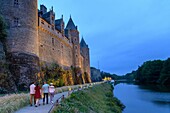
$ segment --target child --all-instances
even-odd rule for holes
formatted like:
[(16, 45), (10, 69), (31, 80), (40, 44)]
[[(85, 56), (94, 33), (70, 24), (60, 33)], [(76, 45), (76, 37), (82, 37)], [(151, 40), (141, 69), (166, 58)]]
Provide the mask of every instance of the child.
[(49, 90), (50, 96), (50, 100), (51, 104), (53, 104), (53, 100), (55, 91), (55, 89), (52, 82), (51, 84), (50, 82)]

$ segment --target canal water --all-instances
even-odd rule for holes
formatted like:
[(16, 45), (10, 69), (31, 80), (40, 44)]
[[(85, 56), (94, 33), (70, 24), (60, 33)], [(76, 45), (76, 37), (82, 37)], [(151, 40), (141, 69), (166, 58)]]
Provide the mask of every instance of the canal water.
[(123, 83), (119, 83), (121, 84), (117, 84), (114, 88), (114, 96), (118, 98), (126, 107), (123, 112), (124, 113), (170, 113), (170, 87), (165, 87), (159, 86), (153, 85), (155, 86), (142, 86), (131, 84)]

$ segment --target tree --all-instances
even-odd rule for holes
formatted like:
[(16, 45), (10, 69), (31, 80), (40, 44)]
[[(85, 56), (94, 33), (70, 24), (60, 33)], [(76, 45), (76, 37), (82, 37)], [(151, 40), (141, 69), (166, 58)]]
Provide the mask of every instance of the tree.
[(7, 36), (6, 25), (4, 21), (2, 16), (0, 14), (0, 41), (2, 41), (3, 43), (4, 39), (6, 39)]
[(160, 77), (158, 81), (159, 83), (168, 85), (169, 83), (170, 85), (170, 58), (169, 58), (164, 62), (163, 67), (161, 71)]

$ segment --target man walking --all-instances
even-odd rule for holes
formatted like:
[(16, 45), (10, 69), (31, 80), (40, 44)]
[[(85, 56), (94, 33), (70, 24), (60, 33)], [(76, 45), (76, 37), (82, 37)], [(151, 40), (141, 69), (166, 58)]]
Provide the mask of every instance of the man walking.
[(43, 106), (45, 103), (45, 97), (46, 99), (46, 104), (48, 104), (48, 96), (49, 90), (49, 86), (45, 81), (44, 84), (42, 87), (43, 95), (44, 95), (43, 98)]
[(34, 106), (36, 104), (35, 95), (35, 83), (33, 82), (30, 86), (30, 106), (32, 106), (32, 100), (34, 100)]

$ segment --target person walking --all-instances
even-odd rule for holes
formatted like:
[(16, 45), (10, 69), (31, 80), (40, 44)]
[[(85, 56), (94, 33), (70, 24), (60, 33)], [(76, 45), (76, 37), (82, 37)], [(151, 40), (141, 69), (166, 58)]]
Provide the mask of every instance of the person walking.
[(43, 87), (42, 85), (43, 97), (43, 106), (45, 103), (45, 97), (46, 99), (46, 104), (48, 104), (48, 96), (49, 90), (49, 86), (45, 81)]
[(30, 106), (32, 106), (32, 100), (34, 100), (34, 106), (36, 104), (35, 95), (35, 89), (36, 85), (35, 87), (35, 82), (31, 82), (33, 83), (30, 85)]
[(50, 97), (50, 103), (53, 104), (54, 102), (53, 101), (55, 90), (55, 86), (54, 88), (53, 83), (50, 83), (49, 89)]
[(35, 107), (39, 107), (37, 106), (40, 105), (39, 101), (41, 97), (41, 90), (40, 92), (41, 88), (37, 82), (35, 89), (35, 95), (36, 103)]

